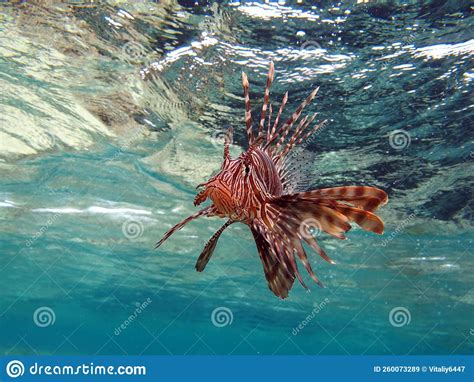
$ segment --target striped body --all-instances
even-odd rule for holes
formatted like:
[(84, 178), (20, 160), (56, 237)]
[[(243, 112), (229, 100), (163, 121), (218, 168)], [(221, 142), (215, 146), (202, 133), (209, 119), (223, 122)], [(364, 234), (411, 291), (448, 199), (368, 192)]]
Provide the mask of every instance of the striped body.
[(211, 204), (171, 228), (157, 244), (157, 248), (170, 236), (190, 221), (202, 216), (226, 218), (226, 223), (209, 239), (196, 264), (196, 269), (202, 272), (211, 257), (220, 236), (227, 227), (236, 222), (246, 224), (253, 235), (269, 287), (277, 297), (286, 298), (296, 277), (302, 285), (307, 288), (297, 267), (296, 258), (300, 260), (313, 280), (321, 286), (308, 260), (303, 244), (304, 242), (327, 261), (333, 263), (310, 232), (309, 228), (315, 228), (339, 239), (345, 239), (345, 233), (351, 229), (351, 221), (365, 230), (381, 234), (383, 230), (383, 222), (373, 212), (388, 201), (386, 192), (377, 188), (366, 186), (346, 186), (292, 193), (290, 186), (293, 174), (286, 166), (286, 159), (291, 150), (307, 139), (327, 121), (311, 126), (316, 116), (307, 116), (298, 121), (304, 109), (316, 96), (318, 89), (314, 90), (285, 122), (280, 124), (281, 116), (288, 98), (288, 92), (284, 96), (277, 115), (272, 126), (272, 108), (269, 102), (274, 73), (273, 62), (269, 69), (257, 134), (254, 134), (247, 76), (243, 73), (242, 77), (245, 105), (245, 119), (249, 148), (236, 159), (232, 159), (229, 152), (232, 130), (229, 130), (224, 146), (224, 158), (220, 172), (198, 187), (202, 187), (193, 204), (198, 205), (209, 199)]
[(199, 195), (200, 199), (198, 204), (204, 200), (201, 198), (207, 197), (211, 199), (216, 209), (216, 214), (221, 217), (227, 217), (240, 222), (250, 225), (254, 219), (261, 219), (265, 212), (265, 200), (273, 196), (280, 196), (282, 192), (282, 186), (277, 169), (271, 157), (263, 150), (256, 148), (242, 154), (236, 159), (225, 160), (220, 172), (203, 185), (206, 187), (205, 192)]

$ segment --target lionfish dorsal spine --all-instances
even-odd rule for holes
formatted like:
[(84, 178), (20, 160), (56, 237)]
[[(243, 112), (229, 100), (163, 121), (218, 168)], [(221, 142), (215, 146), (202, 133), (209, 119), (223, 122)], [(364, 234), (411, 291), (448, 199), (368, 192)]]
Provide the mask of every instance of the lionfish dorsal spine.
[[(302, 112), (307, 105), (310, 104), (316, 95), (320, 87), (316, 87), (311, 93), (299, 106), (291, 116), (280, 129), (281, 133), (280, 138), (276, 145), (276, 151), (282, 145), (286, 137), (290, 131), (293, 125), (299, 118)], [(279, 135), (277, 132), (277, 136)]]
[(274, 122), (270, 135), (267, 138), (267, 143), (266, 147), (269, 146), (269, 145), (276, 133), (276, 130), (278, 126), (279, 121), (285, 106), (288, 100), (288, 90), (284, 95), (282, 102), (280, 106), (279, 111)]
[(296, 139), (299, 134), (300, 130), (302, 129), (306, 122), (309, 116), (305, 116), (300, 122), (295, 130), (295, 131), (291, 138), (287, 144), (283, 149), (281, 153), (281, 156), (285, 156), (287, 152), (291, 149)]
[(249, 82), (247, 76), (243, 71), (242, 73), (242, 84), (244, 93), (245, 107), (245, 117), (246, 129), (248, 140), (250, 146), (253, 142), (252, 120), (251, 111), (251, 107), (249, 93)]
[(224, 165), (231, 159), (230, 156), (230, 144), (232, 143), (233, 139), (233, 128), (231, 127), (227, 129), (224, 140)]
[(261, 116), (258, 131), (258, 135), (259, 137), (264, 134), (263, 133), (264, 124), (266, 116), (266, 113), (269, 101), (270, 95), (270, 91), (274, 76), (274, 65), (271, 61), (267, 77), (266, 85), (264, 95), (264, 99), (262, 107)]
[(267, 134), (266, 136), (267, 142), (271, 132), (271, 126), (272, 110), (272, 106), (273, 105), (269, 104), (269, 114), (267, 128)]

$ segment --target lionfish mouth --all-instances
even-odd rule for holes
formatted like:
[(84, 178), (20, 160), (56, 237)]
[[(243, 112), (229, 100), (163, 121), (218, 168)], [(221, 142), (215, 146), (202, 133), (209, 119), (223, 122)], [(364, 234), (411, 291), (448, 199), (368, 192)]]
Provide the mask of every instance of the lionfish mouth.
[(208, 182), (200, 184), (195, 188), (198, 189), (202, 187), (204, 187), (196, 196), (194, 201), (194, 205), (199, 205), (208, 199), (211, 199), (215, 204), (219, 199), (220, 189), (221, 188), (212, 181), (208, 181)]

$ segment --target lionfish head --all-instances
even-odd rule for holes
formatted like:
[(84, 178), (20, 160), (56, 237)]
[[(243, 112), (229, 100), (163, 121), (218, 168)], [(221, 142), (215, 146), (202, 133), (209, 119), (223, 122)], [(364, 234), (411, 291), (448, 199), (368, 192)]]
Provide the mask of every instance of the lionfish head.
[(194, 204), (198, 205), (210, 198), (218, 214), (222, 217), (229, 217), (235, 220), (250, 218), (249, 209), (259, 208), (251, 202), (262, 198), (262, 194), (281, 194), (281, 184), (278, 172), (271, 158), (261, 145), (262, 140), (258, 139), (244, 152), (234, 159), (230, 158), (229, 145), (232, 139), (232, 130), (228, 129), (224, 146), (224, 159), (218, 173), (211, 177), (208, 181), (197, 186), (203, 188), (196, 196)]

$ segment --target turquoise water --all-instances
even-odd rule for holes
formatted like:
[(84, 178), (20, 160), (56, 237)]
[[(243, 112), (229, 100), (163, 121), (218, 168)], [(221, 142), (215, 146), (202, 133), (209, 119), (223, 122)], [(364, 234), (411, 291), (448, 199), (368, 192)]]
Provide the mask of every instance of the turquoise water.
[[(320, 8), (305, 4), (247, 3), (225, 5), (118, 1), (85, 6), (74, 4), (5, 4), (2, 9), (0, 44), (0, 147), (0, 294), (0, 353), (5, 354), (472, 354), (474, 336), (472, 231), (474, 206), (472, 200), (472, 56), (474, 48), (469, 7), (462, 2), (446, 5), (324, 3)], [(329, 265), (312, 253), (310, 260), (326, 288), (319, 288), (306, 277), (310, 292), (295, 284), (288, 299), (281, 301), (268, 290), (250, 231), (243, 225), (234, 225), (225, 231), (205, 272), (197, 274), (193, 265), (206, 242), (223, 222), (215, 218), (192, 222), (155, 252), (154, 245), (168, 228), (193, 212), (194, 187), (218, 168), (222, 154), (222, 132), (230, 125), (237, 131), (232, 153), (237, 155), (245, 145), (240, 73), (244, 69), (248, 73), (255, 107), (261, 101), (268, 61), (274, 60), (277, 72), (272, 96), (278, 103), (286, 90), (290, 91), (289, 114), (316, 84), (322, 88), (312, 109), (332, 122), (308, 145), (301, 170), (312, 188), (350, 184), (368, 184), (386, 189), (391, 201), (379, 211), (387, 226), (382, 237), (354, 228), (344, 242), (321, 234), (318, 241), (338, 264)]]

